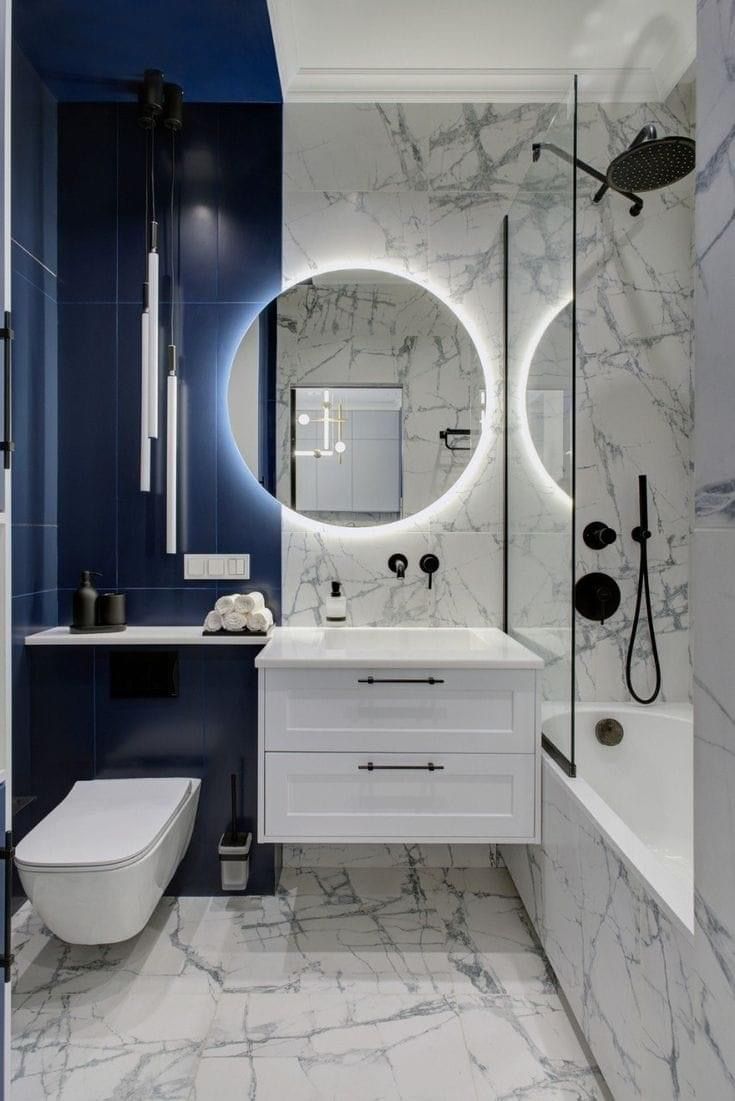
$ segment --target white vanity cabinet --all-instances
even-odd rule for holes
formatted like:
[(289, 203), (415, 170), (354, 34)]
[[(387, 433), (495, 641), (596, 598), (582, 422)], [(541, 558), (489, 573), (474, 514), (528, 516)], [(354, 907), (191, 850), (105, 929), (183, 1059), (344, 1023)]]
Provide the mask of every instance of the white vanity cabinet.
[(474, 632), (474, 636), (496, 635), (507, 659), (515, 654), (521, 667), (480, 665), (477, 650), (461, 659), (461, 646), (450, 663), (416, 666), (415, 661), (431, 656), (429, 649), (410, 645), (409, 630), (396, 629), (403, 658), (370, 654), (371, 664), (357, 665), (364, 653), (353, 639), (347, 644), (344, 634), (320, 651), (318, 638), (313, 641), (312, 664), (297, 664), (297, 651), (282, 634), (259, 654), (259, 839), (274, 842), (399, 842), (428, 840), (449, 842), (538, 841), (539, 830), (539, 768), (540, 730), (537, 683), (539, 660), (499, 632)]

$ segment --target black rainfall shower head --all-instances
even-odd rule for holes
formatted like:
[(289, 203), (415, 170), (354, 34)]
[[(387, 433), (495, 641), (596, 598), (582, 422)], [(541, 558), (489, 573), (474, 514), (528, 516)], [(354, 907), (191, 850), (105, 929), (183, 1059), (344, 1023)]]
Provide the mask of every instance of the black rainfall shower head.
[(690, 173), (695, 168), (695, 141), (686, 137), (672, 136), (641, 141), (617, 156), (611, 163), (607, 172), (607, 185), (619, 192), (646, 192), (670, 186)]

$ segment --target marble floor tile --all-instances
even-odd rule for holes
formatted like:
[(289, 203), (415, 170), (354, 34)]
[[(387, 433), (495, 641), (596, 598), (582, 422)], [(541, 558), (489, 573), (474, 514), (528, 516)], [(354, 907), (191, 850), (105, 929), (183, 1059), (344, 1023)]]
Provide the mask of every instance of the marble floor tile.
[(239, 918), (232, 950), (225, 964), (225, 990), (360, 990), (366, 993), (430, 993), (451, 988), (454, 971), (447, 952), (445, 925), (433, 908), (426, 903), (418, 874), (411, 868), (284, 870), (278, 896)]
[(223, 994), (204, 1052), (205, 1059), (249, 1056), (257, 1075), (260, 1062), (297, 1060), (306, 1079), (301, 1097), (435, 1099), (474, 1096), (470, 1063), (457, 1010), (449, 1000), (441, 996), (420, 998), (402, 995), (346, 996), (321, 992), (304, 994)]
[(522, 1098), (537, 1101), (598, 1101), (607, 1096), (596, 1071), (584, 1056), (572, 1025), (557, 996), (542, 996), (514, 999), (468, 996), (458, 998), (456, 1004), (472, 1065), (474, 1083), (478, 1099)]
[(204, 899), (163, 899), (146, 929), (129, 943), (98, 947), (68, 946), (53, 938), (26, 904), (14, 918), (16, 969), (13, 996), (13, 1101), (165, 1098), (169, 1101), (282, 1101), (362, 1101), (434, 1101), (514, 1098), (579, 1101), (605, 1097), (556, 992), (553, 979), (506, 870), (485, 867), (436, 869), (410, 862), (392, 867), (286, 867), (276, 895)]
[(446, 927), (446, 944), (453, 970), (453, 989), (458, 993), (522, 995), (555, 993), (555, 979), (506, 869), (448, 869), (419, 871), (419, 877), (429, 905), (434, 907)]

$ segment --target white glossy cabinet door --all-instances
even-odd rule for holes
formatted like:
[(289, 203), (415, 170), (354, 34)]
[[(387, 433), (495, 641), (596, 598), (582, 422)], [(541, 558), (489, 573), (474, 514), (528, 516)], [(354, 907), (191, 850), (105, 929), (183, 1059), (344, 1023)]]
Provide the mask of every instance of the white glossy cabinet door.
[(533, 754), (439, 754), (432, 760), (433, 770), (427, 769), (427, 754), (267, 753), (266, 762), (265, 826), (268, 839), (349, 840), (371, 841), (400, 838), (407, 841), (446, 838), (468, 841), (532, 836), (534, 832), (534, 786), (535, 758)]

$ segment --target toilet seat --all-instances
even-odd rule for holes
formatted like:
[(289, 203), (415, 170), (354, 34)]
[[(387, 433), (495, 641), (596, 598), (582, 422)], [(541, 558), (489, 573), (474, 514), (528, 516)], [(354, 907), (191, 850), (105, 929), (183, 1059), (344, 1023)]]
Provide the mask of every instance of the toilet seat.
[(147, 779), (77, 781), (64, 800), (53, 810), (17, 845), (15, 858), (18, 868), (41, 872), (97, 871), (121, 868), (143, 858), (156, 844), (190, 793), (193, 781), (179, 778)]
[(78, 781), (64, 800), (17, 845), (16, 863), (23, 889), (47, 928), (63, 940), (75, 944), (106, 944), (130, 939), (145, 926), (185, 854), (192, 835), (202, 780), (191, 778)]

